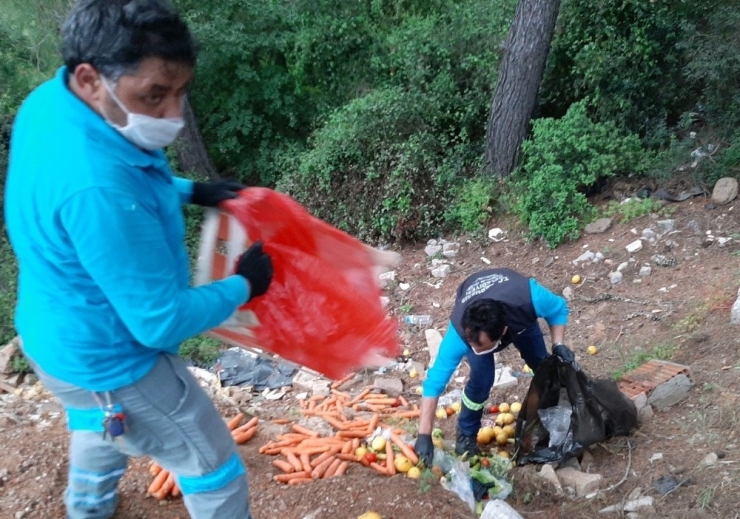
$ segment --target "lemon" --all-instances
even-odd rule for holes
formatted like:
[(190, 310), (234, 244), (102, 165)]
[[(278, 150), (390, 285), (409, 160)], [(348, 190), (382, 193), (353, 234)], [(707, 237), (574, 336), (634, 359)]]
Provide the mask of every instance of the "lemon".
[(447, 418), (447, 414), (445, 409), (443, 408), (438, 408), (435, 414), (438, 419), (445, 419)]
[(515, 426), (513, 425), (505, 425), (502, 430), (505, 435), (509, 438), (510, 438), (514, 437), (515, 433)]
[(418, 374), (417, 370), (412, 368), (409, 372), (408, 374), (410, 378), (415, 378), (419, 375)]
[(477, 439), (478, 443), (485, 445), (489, 444), (496, 435), (495, 432), (495, 428), (487, 427), (483, 427), (478, 431)]
[(502, 427), (498, 426), (493, 427), (492, 430), (492, 437), (494, 437), (494, 438), (504, 431), (503, 430)]
[(515, 422), (515, 418), (513, 414), (509, 413), (504, 413), (503, 416), (503, 425), (507, 425), (511, 424)]
[(510, 412), (513, 413), (519, 413), (522, 407), (522, 403), (520, 402), (515, 402), (510, 405)]
[(373, 439), (373, 440), (371, 444), (371, 448), (375, 451), (377, 452), (381, 452), (385, 451), (386, 444), (386, 440), (382, 436), (378, 436)]
[(359, 518), (356, 519), (382, 519), (382, 517), (379, 513), (372, 511), (363, 514), (357, 517)]
[(571, 280), (572, 284), (578, 284), (581, 282), (581, 278), (580, 275), (577, 274), (573, 276)]
[(498, 454), (500, 457), (507, 458), (507, 460), (510, 456), (508, 452), (501, 450), (503, 451), (499, 451)]
[(495, 420), (495, 424), (499, 426), (501, 426), (505, 425), (504, 420), (504, 414), (506, 413), (499, 413), (496, 418)]
[(502, 445), (507, 443), (508, 437), (506, 433), (502, 431), (499, 435), (496, 436), (496, 440), (497, 444)]
[(592, 345), (587, 348), (587, 350), (588, 354), (593, 355), (597, 354), (598, 353), (598, 349), (596, 346)]
[(509, 404), (504, 402), (505, 403), (500, 403), (498, 407), (499, 407), (499, 412), (501, 413), (505, 413), (509, 412), (510, 408)]
[(421, 395), (423, 393), (423, 389), (422, 386), (417, 386), (414, 391), (416, 392), (414, 393)]
[(402, 354), (402, 356), (407, 357), (411, 355), (411, 351), (409, 349), (405, 349)]
[(397, 455), (394, 459), (394, 464), (395, 468), (398, 472), (405, 473), (411, 469), (413, 465), (411, 461), (406, 457), (402, 455)]
[[(415, 466), (410, 468), (406, 474), (408, 478), (415, 479), (419, 479), (421, 476), (421, 471), (417, 466), (416, 468)], [(378, 517), (379, 519), (383, 519), (379, 516)]]
[(532, 371), (530, 367), (526, 364), (525, 364), (522, 370), (524, 374), (532, 373)]
[(461, 410), (461, 402), (453, 402), (450, 407), (456, 412), (454, 413), (459, 413)]

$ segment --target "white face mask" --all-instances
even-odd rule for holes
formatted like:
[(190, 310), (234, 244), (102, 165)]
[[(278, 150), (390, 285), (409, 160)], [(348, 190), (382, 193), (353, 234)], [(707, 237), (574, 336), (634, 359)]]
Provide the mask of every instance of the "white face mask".
[(113, 89), (105, 78), (101, 78), (105, 87), (114, 101), (127, 114), (127, 124), (123, 126), (117, 125), (106, 118), (106, 120), (128, 140), (139, 147), (149, 151), (160, 149), (171, 144), (184, 126), (184, 121), (182, 117), (176, 118), (157, 118), (142, 114), (130, 112), (118, 98), (113, 91)]
[(501, 341), (500, 338), (491, 348), (483, 351), (477, 351), (476, 349), (472, 348), (471, 348), (474, 354), (480, 356), (492, 353), (499, 345), (500, 345)]

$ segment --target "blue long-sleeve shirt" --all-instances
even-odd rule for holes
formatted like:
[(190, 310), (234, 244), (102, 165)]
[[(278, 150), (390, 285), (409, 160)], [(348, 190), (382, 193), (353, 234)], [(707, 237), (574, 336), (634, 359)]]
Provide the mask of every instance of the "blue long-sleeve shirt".
[[(427, 377), (423, 384), (423, 391), (422, 396), (436, 398), (442, 394), (452, 375), (468, 351), (468, 347), (450, 322), (445, 335), (440, 345), (438, 353), (434, 363), (427, 373)], [(549, 326), (566, 325), (569, 313), (567, 305), (563, 298), (554, 294), (539, 284), (534, 278), (529, 278), (529, 284), (532, 302), (537, 316), (544, 319)]]
[(49, 375), (93, 391), (108, 391), (133, 383), (149, 372), (162, 352), (176, 353), (180, 342), (220, 324), (248, 299), (248, 285), (240, 275), (197, 288), (190, 288), (189, 262), (184, 243), (185, 226), (180, 205), (191, 200), (192, 182), (172, 176), (163, 152), (145, 152), (128, 141), (67, 88), (65, 69), (31, 93), (19, 111), (13, 127), (4, 206), (7, 230), (20, 266), (16, 323), (25, 353)]

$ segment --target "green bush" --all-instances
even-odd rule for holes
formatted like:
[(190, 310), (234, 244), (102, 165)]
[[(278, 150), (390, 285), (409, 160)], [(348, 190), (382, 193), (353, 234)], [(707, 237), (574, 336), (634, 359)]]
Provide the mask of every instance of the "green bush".
[(445, 212), (445, 218), (453, 226), (467, 232), (478, 232), (492, 215), (494, 202), (497, 196), (497, 188), (498, 180), (490, 176), (485, 177), (476, 177), (464, 180), (454, 194), (450, 207)]
[(602, 180), (619, 174), (640, 173), (644, 167), (644, 157), (638, 137), (631, 135), (623, 136), (612, 123), (593, 123), (586, 111), (587, 99), (571, 106), (566, 115), (560, 119), (539, 119), (534, 122), (532, 137), (523, 144), (521, 164), (512, 177), (512, 191), (515, 198), (514, 211), (528, 227), (531, 236), (545, 239), (553, 248), (567, 238), (578, 238), (582, 224), (592, 216), (594, 211), (583, 191)]

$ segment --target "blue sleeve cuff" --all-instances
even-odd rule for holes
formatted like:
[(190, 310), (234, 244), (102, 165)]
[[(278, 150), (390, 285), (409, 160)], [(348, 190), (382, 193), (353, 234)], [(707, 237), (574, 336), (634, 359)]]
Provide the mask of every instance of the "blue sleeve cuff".
[(566, 325), (568, 320), (569, 310), (566, 302), (564, 298), (554, 294), (539, 284), (533, 277), (529, 279), (532, 302), (537, 316), (542, 318), (551, 326)]
[(181, 205), (190, 203), (193, 191), (194, 181), (180, 177), (174, 177), (174, 182), (180, 197), (180, 201)]
[(230, 293), (234, 293), (234, 302), (239, 306), (247, 302), (250, 298), (250, 291), (249, 282), (243, 277), (239, 275), (233, 275), (218, 281), (214, 282), (223, 284), (228, 287)]
[(422, 396), (425, 397), (437, 398), (442, 394), (452, 375), (459, 365), (462, 359), (468, 351), (468, 347), (460, 337), (451, 322), (449, 322), (447, 331), (441, 343), (437, 357), (433, 365), (427, 373), (427, 377), (423, 384)]

